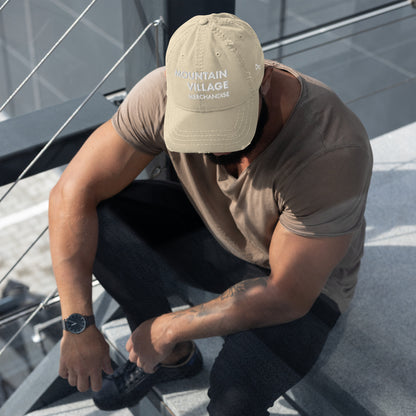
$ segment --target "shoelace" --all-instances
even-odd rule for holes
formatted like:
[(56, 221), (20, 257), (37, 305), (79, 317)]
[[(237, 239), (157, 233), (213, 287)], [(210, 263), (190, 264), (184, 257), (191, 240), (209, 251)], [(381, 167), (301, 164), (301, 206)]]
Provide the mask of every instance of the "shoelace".
[[(116, 369), (111, 377), (114, 381), (119, 391), (129, 390), (135, 387), (135, 386), (140, 379), (142, 379), (145, 374), (143, 370), (134, 363), (128, 361), (121, 366)], [(193, 350), (188, 357), (184, 358), (185, 359), (176, 365), (181, 366), (186, 363), (188, 367), (196, 358), (195, 350)], [(156, 371), (161, 366), (160, 364), (156, 367)]]
[(112, 376), (117, 387), (119, 391), (132, 388), (138, 380), (142, 378), (144, 374), (143, 370), (134, 363), (128, 361), (114, 372)]

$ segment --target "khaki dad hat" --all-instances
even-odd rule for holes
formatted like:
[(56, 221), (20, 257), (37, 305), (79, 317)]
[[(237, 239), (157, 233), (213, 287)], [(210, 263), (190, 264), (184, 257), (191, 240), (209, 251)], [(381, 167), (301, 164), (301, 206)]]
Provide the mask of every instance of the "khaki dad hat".
[(164, 126), (164, 138), (169, 151), (187, 153), (222, 153), (238, 151), (248, 146), (252, 140), (257, 127), (259, 103), (259, 90), (264, 74), (264, 57), (260, 43), (254, 30), (245, 22), (231, 14), (223, 13), (204, 16), (195, 16), (182, 25), (173, 35), (169, 43), (166, 56), (167, 102)]

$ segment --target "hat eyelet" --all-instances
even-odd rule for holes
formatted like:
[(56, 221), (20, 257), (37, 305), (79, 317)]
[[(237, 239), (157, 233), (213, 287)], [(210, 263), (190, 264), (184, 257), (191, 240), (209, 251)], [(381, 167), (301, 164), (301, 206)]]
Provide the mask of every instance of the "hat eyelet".
[(215, 53), (217, 57), (221, 56), (221, 53), (219, 51), (215, 51), (217, 52)]

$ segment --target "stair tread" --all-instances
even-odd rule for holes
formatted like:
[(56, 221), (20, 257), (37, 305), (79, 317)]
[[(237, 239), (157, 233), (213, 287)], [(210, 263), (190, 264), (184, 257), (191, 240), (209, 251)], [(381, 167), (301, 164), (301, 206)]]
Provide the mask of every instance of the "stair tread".
[(100, 415), (117, 416), (132, 416), (132, 412), (128, 409), (123, 409), (115, 411), (105, 412), (98, 409), (91, 398), (89, 392), (85, 393), (75, 393), (44, 408), (28, 413), (27, 416), (53, 416), (57, 415), (78, 416), (96, 416)]
[[(220, 350), (223, 343), (223, 339), (219, 337), (213, 337), (195, 341), (202, 354), (204, 362), (203, 370), (199, 374), (192, 378), (163, 383), (156, 385), (153, 389), (160, 399), (175, 416), (209, 416), (206, 409), (209, 401), (207, 393), (209, 384), (209, 374), (214, 361)], [(130, 335), (130, 331), (125, 317), (117, 320), (105, 324), (102, 329), (108, 340), (118, 352), (118, 358), (121, 363), (122, 357), (126, 360), (128, 356), (125, 345)], [(281, 397), (270, 410), (270, 415), (300, 415)]]

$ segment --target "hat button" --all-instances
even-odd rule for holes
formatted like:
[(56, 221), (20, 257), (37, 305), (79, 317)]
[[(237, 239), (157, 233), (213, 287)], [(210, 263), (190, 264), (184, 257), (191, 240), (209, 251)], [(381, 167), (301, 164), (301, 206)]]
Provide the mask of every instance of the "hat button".
[(199, 22), (200, 25), (206, 25), (208, 22), (208, 18), (206, 17), (202, 17)]

